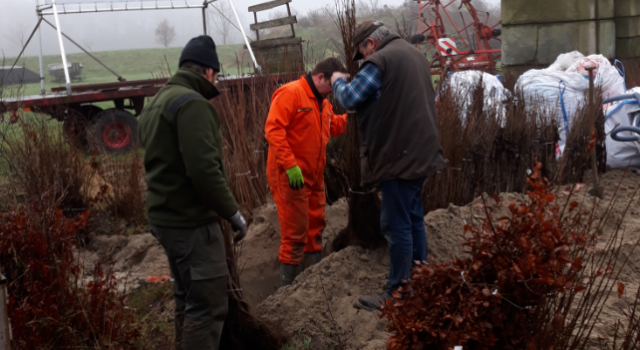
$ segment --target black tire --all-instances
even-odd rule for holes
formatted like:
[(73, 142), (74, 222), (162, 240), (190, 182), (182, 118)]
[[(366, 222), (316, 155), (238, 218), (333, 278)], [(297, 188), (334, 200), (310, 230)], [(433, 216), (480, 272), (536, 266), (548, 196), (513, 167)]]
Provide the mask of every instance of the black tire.
[(93, 105), (83, 105), (78, 107), (77, 106), (77, 110), (81, 112), (87, 119), (88, 120), (93, 123), (95, 119), (96, 115), (103, 111), (103, 109), (97, 106)]
[(101, 112), (94, 116), (92, 121), (93, 125), (91, 128), (91, 139), (94, 145), (100, 149), (115, 153), (124, 153), (132, 149), (138, 145), (137, 121), (131, 113), (121, 109), (109, 109)]
[(83, 113), (75, 109), (68, 109), (63, 121), (63, 131), (66, 141), (71, 145), (81, 150), (87, 150), (89, 147), (89, 135), (90, 123)]

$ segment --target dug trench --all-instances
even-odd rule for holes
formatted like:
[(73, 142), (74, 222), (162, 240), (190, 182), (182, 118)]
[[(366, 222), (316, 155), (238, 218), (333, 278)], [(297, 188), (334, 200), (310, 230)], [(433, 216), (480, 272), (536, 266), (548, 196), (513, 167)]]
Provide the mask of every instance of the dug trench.
[[(292, 334), (306, 338), (309, 349), (385, 349), (389, 334), (379, 312), (365, 312), (352, 307), (359, 296), (379, 294), (384, 288), (389, 268), (389, 259), (385, 248), (370, 251), (354, 245), (337, 252), (331, 251), (332, 241), (347, 224), (348, 208), (343, 198), (326, 208), (327, 229), (323, 232), (324, 259), (300, 274), (291, 286), (279, 288), (279, 270), (278, 253), (280, 238), (276, 206), (271, 202), (255, 211), (254, 220), (244, 241), (238, 248), (242, 287), (245, 297), (259, 316), (274, 322)], [(628, 260), (619, 280), (627, 285), (627, 294), (620, 299), (611, 291), (612, 296), (598, 320), (593, 337), (610, 336), (610, 325), (621, 318), (623, 306), (632, 298), (639, 284), (640, 256), (633, 248), (640, 235), (640, 203), (634, 193), (640, 182), (640, 175), (614, 170), (601, 177), (601, 184), (604, 188), (604, 198), (597, 204), (588, 193), (589, 185), (582, 187), (574, 194), (585, 211), (597, 205), (597, 212), (602, 214), (607, 206), (612, 204), (612, 211), (602, 230), (601, 249), (609, 232), (613, 232), (617, 221), (623, 217), (624, 236), (621, 242), (622, 248), (617, 260)], [(126, 281), (127, 288), (131, 290), (144, 283), (151, 276), (169, 275), (168, 263), (163, 251), (151, 234), (127, 236), (94, 235), (86, 249), (79, 252), (87, 267), (104, 257), (110, 257), (118, 277)], [(433, 210), (424, 217), (429, 247), (429, 259), (445, 261), (464, 256), (464, 224), (477, 225), (484, 214), (482, 197), (471, 203), (461, 207), (451, 205), (446, 209)], [(500, 196), (503, 202), (526, 201), (526, 195), (503, 192)], [(506, 206), (495, 213), (495, 217), (507, 216), (508, 210)], [(629, 202), (629, 211), (624, 215)], [(567, 195), (563, 190), (560, 196)]]

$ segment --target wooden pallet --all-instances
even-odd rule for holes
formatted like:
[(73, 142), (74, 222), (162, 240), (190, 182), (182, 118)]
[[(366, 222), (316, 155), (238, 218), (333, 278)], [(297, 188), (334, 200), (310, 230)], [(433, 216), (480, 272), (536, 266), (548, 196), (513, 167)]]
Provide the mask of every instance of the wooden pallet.
[[(292, 16), (289, 3), (293, 0), (275, 0), (249, 7), (248, 11), (253, 12), (255, 23), (250, 25), (250, 29), (255, 31), (257, 40), (251, 43), (251, 46), (261, 67), (268, 72), (274, 73), (281, 72), (289, 72), (298, 70), (302, 72), (305, 70), (302, 46), (302, 38), (296, 37), (294, 25), (297, 21), (296, 16)], [(288, 14), (287, 17), (266, 21), (258, 22), (257, 15), (258, 12), (265, 11), (282, 5), (286, 6)], [(291, 26), (291, 36), (265, 39), (260, 40), (260, 30), (279, 27), (283, 26)]]

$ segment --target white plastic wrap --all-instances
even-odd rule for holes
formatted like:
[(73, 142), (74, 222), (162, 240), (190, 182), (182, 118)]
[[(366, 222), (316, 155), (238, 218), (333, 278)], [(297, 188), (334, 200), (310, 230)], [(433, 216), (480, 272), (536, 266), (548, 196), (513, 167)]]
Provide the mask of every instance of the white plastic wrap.
[(583, 54), (577, 51), (573, 51), (565, 54), (560, 54), (554, 63), (544, 70), (555, 71), (559, 71), (564, 72), (577, 61), (585, 57)]
[(516, 91), (522, 91), (527, 102), (535, 100), (545, 104), (549, 106), (550, 110), (557, 119), (559, 127), (560, 140), (558, 144), (561, 154), (564, 150), (567, 137), (567, 131), (571, 129), (571, 123), (578, 109), (585, 104), (585, 92), (589, 87), (589, 82), (580, 75), (576, 73), (569, 73), (545, 69), (543, 70), (530, 70), (523, 74), (518, 80), (516, 86)]
[(561, 155), (565, 147), (567, 135), (567, 131), (571, 129), (571, 123), (578, 108), (586, 104), (585, 97), (589, 87), (589, 74), (586, 67), (598, 67), (594, 70), (595, 78), (594, 85), (602, 89), (603, 98), (615, 97), (625, 92), (624, 78), (605, 56), (599, 55), (585, 56), (579, 52), (575, 51), (559, 55), (555, 62), (548, 68), (540, 70), (530, 70), (520, 77), (515, 88), (523, 90), (526, 99), (536, 98), (551, 106), (553, 112), (558, 117), (560, 140), (558, 144)]
[(453, 94), (457, 96), (457, 100), (461, 102), (460, 108), (463, 110), (463, 118), (466, 119), (466, 113), (473, 102), (473, 91), (478, 85), (482, 79), (483, 96), (484, 104), (484, 112), (489, 113), (499, 110), (504, 120), (505, 108), (504, 103), (508, 100), (511, 95), (509, 91), (505, 88), (496, 76), (486, 73), (478, 71), (463, 71), (453, 73), (448, 79), (447, 83), (451, 86)]
[[(628, 126), (632, 125), (634, 117), (640, 113), (640, 106), (632, 102), (624, 105), (620, 107), (620, 102), (616, 102), (608, 107), (605, 111), (605, 116), (608, 116), (605, 122), (605, 133), (608, 135), (606, 139), (607, 159), (607, 165), (614, 168), (624, 168), (628, 166), (638, 168), (640, 168), (640, 144), (637, 142), (619, 142), (612, 139), (610, 134), (613, 129), (620, 126)], [(640, 93), (640, 87), (629, 90), (624, 94)], [(635, 136), (632, 132), (620, 132), (619, 136)]]
[(596, 87), (602, 88), (603, 99), (618, 96), (625, 93), (625, 83), (623, 78), (615, 67), (611, 64), (607, 58), (601, 55), (592, 55), (577, 60), (565, 71), (568, 73), (575, 73), (579, 74), (588, 80), (589, 78), (589, 74), (586, 68), (591, 67), (597, 67), (594, 71), (595, 77), (594, 83)]

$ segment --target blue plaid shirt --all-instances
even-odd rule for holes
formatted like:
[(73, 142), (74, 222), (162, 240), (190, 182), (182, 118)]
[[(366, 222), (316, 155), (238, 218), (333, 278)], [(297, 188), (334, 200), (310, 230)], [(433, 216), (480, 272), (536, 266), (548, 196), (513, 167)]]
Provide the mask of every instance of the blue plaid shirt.
[(372, 96), (377, 100), (379, 97), (382, 84), (382, 74), (378, 67), (373, 62), (367, 62), (359, 72), (355, 76), (350, 84), (343, 78), (338, 79), (334, 82), (333, 87), (334, 96), (341, 105), (345, 108), (350, 109), (354, 108), (368, 100)]

